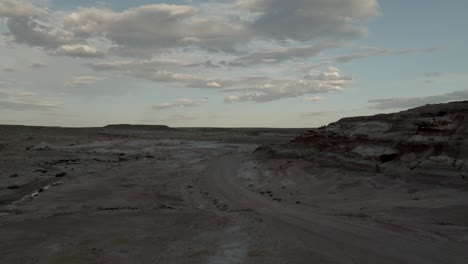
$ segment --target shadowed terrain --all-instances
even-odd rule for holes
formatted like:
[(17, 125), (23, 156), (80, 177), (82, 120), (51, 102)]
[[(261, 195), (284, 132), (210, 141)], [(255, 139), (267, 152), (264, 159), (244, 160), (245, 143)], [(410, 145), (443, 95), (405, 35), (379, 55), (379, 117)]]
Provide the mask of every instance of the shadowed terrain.
[(277, 129), (171, 128), (164, 126), (111, 125), (101, 128), (71, 128), (0, 126), (0, 263), (425, 263), (465, 263), (468, 258), (468, 150), (467, 135), (468, 102), (432, 105), (394, 114), (363, 117), (347, 118), (319, 129)]

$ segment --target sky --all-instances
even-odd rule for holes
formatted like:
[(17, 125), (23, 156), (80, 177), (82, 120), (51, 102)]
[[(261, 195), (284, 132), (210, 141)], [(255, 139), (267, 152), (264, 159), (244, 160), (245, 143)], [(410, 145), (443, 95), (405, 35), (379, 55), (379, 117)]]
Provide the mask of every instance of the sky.
[(342, 117), (394, 112), (426, 104), (468, 99), (468, 36), (466, 32), (468, 3), (464, 0), (287, 0), (171, 0), (159, 1), (137, 0), (132, 1), (0, 0), (0, 124), (86, 127), (120, 123), (131, 124), (163, 124), (176, 127), (317, 127), (336, 121)]

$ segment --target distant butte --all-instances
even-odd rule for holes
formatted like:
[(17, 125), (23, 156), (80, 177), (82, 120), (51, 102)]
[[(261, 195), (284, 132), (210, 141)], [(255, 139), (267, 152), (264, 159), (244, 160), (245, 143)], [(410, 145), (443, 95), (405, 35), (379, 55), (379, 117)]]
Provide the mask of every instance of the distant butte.
[(165, 125), (141, 125), (123, 124), (111, 124), (106, 126), (103, 128), (114, 129), (121, 129), (126, 130), (130, 129), (135, 130), (135, 129), (140, 130), (171, 130), (175, 129)]

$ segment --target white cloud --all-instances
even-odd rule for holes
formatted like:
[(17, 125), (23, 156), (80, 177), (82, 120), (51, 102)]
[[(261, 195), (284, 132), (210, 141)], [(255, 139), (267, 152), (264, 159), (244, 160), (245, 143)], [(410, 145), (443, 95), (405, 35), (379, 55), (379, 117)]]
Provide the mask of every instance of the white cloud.
[(65, 83), (65, 86), (70, 87), (78, 87), (91, 85), (99, 81), (101, 81), (105, 79), (106, 78), (91, 76), (80, 76), (79, 77), (75, 77), (72, 81)]
[[(15, 5), (9, 0), (0, 0), (0, 12), (2, 12), (2, 5), (10, 8), (6, 12), (13, 13), (5, 18), (5, 25), (9, 32), (4, 34), (17, 43), (25, 44), (34, 47), (40, 47), (45, 49), (56, 55), (90, 58), (100, 58), (105, 56), (105, 53), (97, 50), (85, 44), (88, 40), (82, 39), (67, 29), (60, 23), (62, 22), (58, 16), (48, 16), (44, 17), (47, 13), (31, 4), (24, 2), (15, 1)], [(38, 14), (42, 17), (37, 18)]]
[(434, 47), (430, 48), (410, 49), (403, 49), (395, 50), (383, 48), (375, 47), (361, 47), (361, 50), (366, 51), (363, 53), (356, 53), (335, 57), (335, 61), (339, 63), (345, 63), (353, 61), (353, 60), (362, 59), (373, 56), (384, 55), (401, 55), (419, 53), (425, 53), (432, 52), (438, 49)]
[(206, 83), (206, 86), (212, 88), (221, 88), (222, 86), (221, 84), (215, 81), (210, 82)]
[[(22, 7), (7, 9), (18, 10), (7, 12), (21, 14), (10, 18), (7, 24), (10, 33), (17, 42), (53, 49), (66, 45), (86, 44), (90, 39), (103, 38), (112, 41), (114, 54), (130, 50), (134, 53), (146, 50), (169, 49), (177, 47), (196, 46), (203, 49), (230, 51), (234, 51), (237, 45), (244, 45), (256, 38), (279, 40), (292, 39), (298, 41), (316, 40), (329, 37), (342, 37), (362, 35), (366, 30), (361, 22), (379, 14), (377, 0), (336, 0), (332, 2), (319, 0), (306, 1), (302, 0), (281, 1), (277, 0), (251, 0), (241, 2), (236, 5), (255, 14), (248, 17), (244, 11), (238, 9), (238, 16), (234, 19), (233, 13), (228, 17), (224, 16), (219, 8), (211, 9), (206, 5), (199, 5), (199, 9), (192, 5), (154, 4), (135, 7), (119, 12), (101, 8), (83, 8), (64, 16), (53, 17), (53, 21), (47, 25), (31, 18), (32, 15), (43, 14), (39, 8), (27, 3), (12, 5)], [(298, 57), (308, 53), (316, 53), (316, 47), (291, 47), (286, 50), (270, 51), (270, 54), (258, 54), (253, 56), (273, 56), (285, 60), (284, 56)], [(226, 3), (220, 4), (224, 9), (233, 10), (235, 5)], [(264, 62), (273, 61), (277, 58), (265, 58)], [(16, 3), (9, 0), (1, 0), (5, 3)]]
[(411, 108), (421, 106), (427, 104), (443, 103), (452, 101), (467, 100), (468, 98), (468, 90), (458, 91), (439, 95), (420, 97), (415, 97), (409, 98), (405, 97), (401, 97), (382, 99), (370, 100), (369, 103), (375, 104), (370, 107), (372, 108), (382, 110), (390, 109), (407, 108)]
[[(251, 41), (260, 39), (267, 43), (273, 40), (296, 40), (294, 46), (290, 46), (290, 42), (276, 42), (283, 47), (273, 50), (259, 47), (251, 54), (233, 61), (233, 65), (265, 63), (276, 63), (296, 58), (307, 58), (316, 55), (325, 49), (338, 47), (342, 44), (327, 42), (320, 42), (314, 45), (304, 45), (303, 41), (315, 40), (319, 41), (331, 37), (340, 39), (353, 35), (360, 35), (366, 30), (363, 21), (379, 14), (377, 0), (336, 0), (332, 1), (314, 0), (292, 0), (288, 1), (272, 0), (245, 0), (237, 2), (212, 4), (190, 3), (186, 5), (164, 4), (152, 4), (140, 6), (117, 12), (104, 7), (80, 8), (73, 13), (57, 12), (47, 13), (29, 3), (9, 0), (0, 0), (8, 8), (8, 12), (18, 14), (8, 18), (6, 24), (10, 38), (17, 42), (36, 47), (41, 47), (58, 55), (89, 58), (104, 57), (107, 51), (99, 51), (90, 45), (96, 41), (102, 41), (112, 55), (148, 57), (163, 50), (172, 50), (185, 48), (189, 46), (210, 51), (220, 51), (233, 52), (243, 47), (245, 51)], [(220, 67), (208, 62), (202, 66), (209, 68)], [(32, 16), (41, 14), (46, 17), (38, 19)]]
[(39, 8), (27, 2), (19, 0), (0, 0), (0, 16), (7, 17), (23, 17), (43, 15), (46, 14), (45, 10)]
[(51, 26), (39, 22), (30, 17), (15, 17), (6, 19), (6, 25), (9, 31), (7, 35), (13, 38), (18, 43), (26, 44), (32, 46), (41, 47), (47, 49), (55, 49), (61, 46), (75, 44), (79, 41), (70, 32)]
[(217, 83), (220, 81), (211, 80), (190, 74), (179, 73), (163, 70), (159, 70), (159, 71), (139, 73), (134, 73), (133, 77), (134, 76), (140, 76), (152, 81), (166, 83), (172, 83), (182, 85), (186, 87), (201, 88), (217, 88), (212, 85), (213, 83)]
[(225, 99), (225, 103), (242, 102), (252, 101), (260, 103), (278, 100), (285, 98), (291, 98), (314, 94), (325, 93), (334, 91), (337, 92), (343, 91), (345, 87), (349, 84), (352, 78), (344, 76), (341, 76), (339, 69), (330, 66), (326, 71), (311, 73), (298, 80), (291, 79), (259, 78), (252, 78), (249, 80), (244, 80), (244, 82), (253, 84), (253, 87), (248, 88), (230, 89), (224, 90), (224, 92), (233, 92), (235, 91), (244, 92), (244, 94), (238, 95), (231, 95)]
[(197, 100), (189, 99), (181, 98), (183, 99), (178, 99), (174, 101), (170, 102), (153, 105), (153, 109), (157, 110), (161, 110), (178, 107), (190, 107), (199, 106), (207, 102), (207, 99), (203, 99)]
[(85, 58), (102, 58), (106, 56), (105, 52), (100, 51), (88, 45), (77, 44), (75, 45), (65, 45), (58, 47), (54, 53), (55, 55), (64, 56), (78, 57)]
[(202, 79), (196, 76), (188, 74), (179, 73), (162, 70), (163, 71), (157, 71), (152, 73), (149, 77), (151, 80), (161, 82), (165, 82), (184, 83), (197, 83), (201, 81), (202, 81)]
[(335, 0), (331, 1), (317, 0), (241, 0), (237, 2), (239, 7), (258, 14), (258, 18), (253, 21), (250, 28), (258, 35), (274, 39), (284, 40), (291, 39), (300, 41), (304, 41), (326, 37), (356, 37), (366, 35), (367, 29), (360, 23), (379, 15), (379, 6), (377, 0)]
[(310, 72), (306, 75), (304, 77), (305, 79), (309, 79), (319, 81), (340, 82), (351, 81), (352, 79), (351, 77), (347, 76), (341, 76), (341, 73), (339, 69), (335, 67), (331, 66), (329, 66), (327, 71), (321, 72)]
[[(311, 0), (292, 0), (288, 1), (278, 0), (249, 0), (238, 3), (239, 7), (257, 14), (249, 17), (240, 13), (236, 20), (228, 19), (221, 14), (213, 13), (207, 14), (193, 6), (159, 4), (143, 6), (132, 8), (120, 13), (101, 9), (84, 9), (70, 15), (65, 22), (66, 27), (75, 32), (92, 36), (103, 35), (121, 46), (145, 47), (149, 45), (164, 48), (172, 46), (181, 46), (194, 45), (203, 48), (214, 48), (224, 50), (230, 50), (237, 44), (244, 44), (256, 37), (279, 40), (291, 39), (301, 41), (331, 37), (348, 37), (365, 35), (367, 29), (360, 23), (379, 14), (379, 7), (376, 0), (337, 0), (333, 1)], [(233, 10), (233, 6), (225, 3), (224, 8)]]
[(190, 67), (204, 67), (214, 69), (220, 68), (222, 66), (218, 65), (214, 64), (214, 63), (209, 60), (203, 63), (193, 63), (185, 66)]
[(104, 9), (89, 8), (80, 10), (69, 15), (63, 23), (66, 28), (78, 35), (89, 37), (104, 37), (110, 40), (118, 46), (150, 49), (180, 47), (193, 45), (205, 48), (232, 49), (233, 44), (246, 41), (251, 37), (243, 25), (238, 23), (228, 23), (224, 18), (215, 16), (208, 18), (198, 16), (199, 10), (195, 7), (183, 5), (153, 4), (132, 8), (119, 13)]
[(110, 71), (133, 72), (145, 72), (159, 70), (166, 68), (183, 67), (187, 65), (187, 63), (181, 61), (175, 60), (164, 60), (143, 59), (139, 60), (122, 60), (102, 62), (90, 63), (86, 65), (91, 68), (98, 71)]
[(366, 58), (370, 56), (380, 54), (378, 53), (355, 53), (353, 54), (345, 55), (336, 57), (335, 60), (337, 62), (341, 63), (345, 63), (353, 61), (353, 60)]
[(101, 62), (86, 64), (91, 68), (98, 71), (112, 71), (135, 77), (157, 82), (178, 84), (186, 87), (197, 88), (220, 88), (230, 85), (230, 81), (214, 78), (214, 79), (198, 76), (193, 74), (176, 72), (177, 71), (181, 71), (182, 68), (190, 68), (194, 64), (176, 60), (126, 60), (122, 61)]
[(234, 66), (243, 66), (255, 64), (271, 64), (278, 63), (292, 59), (297, 58), (306, 59), (315, 56), (319, 54), (323, 51), (327, 49), (342, 47), (346, 44), (342, 43), (334, 42), (321, 42), (313, 45), (303, 46), (288, 47), (276, 49), (265, 50), (259, 51), (243, 57), (238, 58), (235, 60), (229, 63), (229, 65)]
[[(367, 29), (366, 20), (379, 15), (379, 8), (376, 0), (335, 0), (331, 1), (317, 0), (245, 0), (217, 3), (212, 7), (206, 3), (195, 2), (186, 5), (154, 4), (140, 6), (114, 12), (110, 7), (78, 8), (73, 12), (49, 10), (35, 14), (36, 7), (30, 4), (31, 10), (18, 12), (5, 18), (6, 33), (9, 43), (20, 43), (39, 48), (48, 55), (65, 56), (83, 58), (110, 58), (110, 60), (84, 64), (87, 68), (97, 71), (104, 71), (109, 75), (123, 75), (164, 84), (170, 88), (177, 87), (203, 88), (235, 93), (226, 98), (225, 102), (239, 102), (243, 101), (268, 102), (285, 98), (304, 98), (310, 102), (318, 100), (316, 94), (344, 90), (351, 81), (350, 77), (343, 76), (337, 68), (322, 69), (328, 62), (304, 67), (300, 75), (290, 74), (292, 65), (280, 64), (292, 60), (306, 60), (311, 63), (310, 59), (329, 49), (339, 48), (347, 45), (345, 39), (364, 35)], [(80, 76), (86, 72), (70, 76), (78, 76), (64, 84), (68, 87), (78, 87), (91, 85), (104, 79), (96, 76)], [(199, 101), (170, 102), (160, 107), (170, 107), (174, 104), (188, 106)], [(254, 65), (260, 77), (242, 77), (250, 73)], [(362, 53), (386, 52), (369, 48)], [(36, 63), (31, 68), (42, 68), (47, 65)], [(275, 68), (260, 68), (275, 63)], [(66, 90), (83, 92), (86, 88)], [(0, 3), (13, 2), (10, 0), (0, 0)], [(63, 59), (53, 57), (57, 62)], [(228, 67), (236, 65), (246, 67)], [(221, 61), (226, 63), (212, 63)]]
[(314, 97), (307, 97), (302, 100), (305, 102), (318, 102), (322, 100), (322, 98), (318, 96)]
[(19, 111), (33, 110), (34, 111), (48, 111), (60, 108), (62, 105), (49, 98), (45, 98), (38, 95), (34, 93), (24, 92), (20, 92), (9, 90), (0, 90), (0, 109)]
[[(113, 55), (147, 58), (163, 50), (173, 50), (189, 47), (196, 47), (210, 52), (219, 51), (232, 52), (243, 48), (247, 50), (251, 41), (261, 39), (266, 43), (276, 40), (295, 40), (294, 45), (290, 46), (291, 42), (276, 42), (283, 47), (273, 50), (259, 47), (251, 54), (233, 61), (231, 65), (239, 65), (263, 63), (276, 63), (296, 58), (307, 58), (318, 54), (324, 49), (340, 47), (342, 44), (330, 42), (319, 42), (313, 45), (304, 45), (303, 41), (315, 40), (319, 41), (331, 37), (340, 39), (353, 35), (360, 35), (366, 30), (363, 21), (379, 14), (377, 0), (336, 0), (332, 1), (314, 0), (292, 0), (287, 2), (278, 0), (245, 0), (238, 3), (217, 3), (214, 8), (207, 4), (193, 3), (189, 5), (159, 4), (152, 4), (135, 7), (119, 12), (104, 8), (80, 8), (73, 13), (55, 12), (47, 15), (44, 20), (31, 17), (39, 8), (25, 2), (23, 4), (28, 12), (17, 12), (23, 15), (9, 17), (6, 22), (9, 37), (17, 42), (36, 47), (41, 47), (58, 55), (89, 58), (104, 57), (106, 53)], [(108, 51), (100, 51), (89, 45), (97, 41), (104, 43)], [(205, 64), (193, 65), (214, 68), (220, 67), (209, 61)], [(16, 3), (9, 0), (0, 0), (6, 3)]]
[(232, 96), (228, 96), (225, 100), (226, 103), (240, 102), (245, 100), (246, 99), (242, 98), (242, 96), (239, 96), (231, 95)]

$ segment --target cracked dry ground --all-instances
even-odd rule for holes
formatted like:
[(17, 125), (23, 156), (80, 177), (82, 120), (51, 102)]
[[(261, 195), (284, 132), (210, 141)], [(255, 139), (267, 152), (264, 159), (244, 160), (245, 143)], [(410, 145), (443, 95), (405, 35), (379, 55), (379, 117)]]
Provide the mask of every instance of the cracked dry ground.
[[(127, 132), (103, 133), (92, 130), (42, 130), (23, 128), (2, 128), (0, 156), (0, 263), (366, 263), (464, 263), (468, 257), (468, 229), (464, 215), (457, 213), (466, 209), (467, 194), (446, 188), (430, 189), (387, 179), (363, 177), (335, 169), (325, 169), (306, 161), (282, 159), (272, 160), (264, 159), (253, 154), (259, 143), (290, 141), (296, 133), (276, 132), (275, 139), (258, 136), (246, 136), (238, 131), (205, 131), (205, 138), (199, 138), (200, 131), (133, 133)], [(40, 150), (30, 148), (45, 141)], [(426, 217), (431, 212), (438, 216)]]

